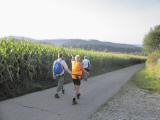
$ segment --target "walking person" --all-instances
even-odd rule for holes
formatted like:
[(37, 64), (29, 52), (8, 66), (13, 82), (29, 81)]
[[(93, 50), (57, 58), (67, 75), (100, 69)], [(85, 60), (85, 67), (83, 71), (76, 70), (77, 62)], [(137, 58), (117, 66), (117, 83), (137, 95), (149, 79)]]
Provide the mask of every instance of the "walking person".
[(85, 74), (84, 72), (84, 76), (83, 74), (84, 77), (84, 80), (87, 81), (87, 79), (88, 79), (91, 66), (90, 61), (87, 56), (84, 56), (84, 58), (82, 62), (83, 69), (84, 69), (89, 73)]
[(79, 99), (81, 94), (80, 93), (80, 86), (83, 72), (86, 72), (83, 68), (80, 61), (80, 57), (81, 56), (77, 55), (75, 56), (75, 60), (72, 59), (72, 80), (74, 84), (74, 91), (72, 103), (73, 105), (77, 104), (77, 102), (76, 98)]
[(61, 53), (58, 54), (58, 59), (54, 61), (53, 66), (53, 79), (57, 79), (58, 81), (57, 92), (56, 90), (55, 98), (60, 98), (59, 93), (62, 89), (62, 91), (63, 95), (65, 91), (63, 87), (64, 81), (64, 75), (66, 70), (70, 75), (71, 73), (71, 72), (68, 67), (64, 59), (63, 58), (63, 54)]

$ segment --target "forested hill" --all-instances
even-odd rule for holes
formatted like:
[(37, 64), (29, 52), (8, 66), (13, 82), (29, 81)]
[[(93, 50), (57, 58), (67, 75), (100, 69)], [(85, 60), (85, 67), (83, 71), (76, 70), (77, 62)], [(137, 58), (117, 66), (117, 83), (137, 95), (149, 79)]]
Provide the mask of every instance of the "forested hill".
[(28, 39), (32, 41), (35, 41), (46, 44), (52, 44), (54, 45), (67, 47), (72, 48), (80, 48), (88, 50), (103, 51), (117, 52), (128, 53), (140, 53), (142, 52), (142, 48), (138, 45), (122, 44), (118, 43), (106, 42), (101, 41), (92, 39), (88, 40), (80, 39), (51, 39), (37, 40), (30, 38), (14, 36), (11, 36), (19, 40), (20, 39)]
[(72, 48), (80, 48), (88, 50), (103, 51), (119, 52), (132, 53), (138, 53), (142, 52), (142, 48), (138, 46), (135, 45), (123, 44), (108, 42), (104, 42), (97, 40), (91, 40), (75, 39), (55, 39), (53, 40), (43, 40), (41, 41), (42, 43), (51, 44), (67, 47)]

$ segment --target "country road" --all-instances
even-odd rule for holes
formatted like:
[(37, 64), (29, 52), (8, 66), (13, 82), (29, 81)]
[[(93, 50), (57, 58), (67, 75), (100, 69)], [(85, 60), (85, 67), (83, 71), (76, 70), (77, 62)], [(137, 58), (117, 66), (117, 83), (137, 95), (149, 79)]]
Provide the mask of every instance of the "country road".
[(111, 97), (120, 90), (121, 86), (125, 84), (132, 76), (138, 70), (144, 66), (143, 64), (138, 64), (140, 65), (136, 65), (108, 73), (94, 77), (91, 77), (87, 82), (83, 81), (82, 83), (81, 90), (82, 95), (78, 105), (73, 106), (72, 104), (73, 84), (71, 83), (65, 85), (66, 94), (62, 95), (60, 99), (56, 99), (54, 98), (54, 94), (57, 88), (53, 88), (46, 90), (34, 93), (8, 100), (0, 102), (0, 120), (86, 120), (100, 107)]

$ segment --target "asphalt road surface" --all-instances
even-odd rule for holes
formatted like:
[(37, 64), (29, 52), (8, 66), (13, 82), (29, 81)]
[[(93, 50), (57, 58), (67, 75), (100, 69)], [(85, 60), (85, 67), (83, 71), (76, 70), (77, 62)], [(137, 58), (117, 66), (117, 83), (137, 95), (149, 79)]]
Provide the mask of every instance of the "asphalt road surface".
[(55, 100), (54, 95), (56, 91), (56, 88), (53, 88), (19, 97), (0, 102), (0, 120), (86, 120), (100, 107), (111, 97), (119, 91), (122, 85), (123, 85), (134, 75), (136, 71), (143, 67), (143, 64), (138, 64), (140, 65), (136, 65), (108, 73), (94, 77), (89, 78), (88, 82), (82, 81), (81, 88), (81, 93), (82, 95), (77, 105), (72, 105), (72, 99), (73, 91), (74, 87), (72, 82), (64, 86), (65, 88), (65, 95), (61, 95), (60, 99), (56, 99)]

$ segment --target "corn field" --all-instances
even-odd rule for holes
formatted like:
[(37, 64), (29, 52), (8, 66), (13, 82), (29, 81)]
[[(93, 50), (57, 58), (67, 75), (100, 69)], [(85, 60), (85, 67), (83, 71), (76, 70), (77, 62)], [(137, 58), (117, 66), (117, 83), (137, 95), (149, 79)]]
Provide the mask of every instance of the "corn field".
[[(52, 69), (53, 61), (58, 58), (57, 57), (58, 53), (59, 52), (63, 53), (64, 57), (64, 58), (69, 66), (70, 69), (71, 67), (70, 61), (71, 59), (71, 55), (74, 55), (79, 54), (82, 59), (84, 55), (90, 56), (89, 57), (92, 66), (91, 75), (96, 75), (111, 71), (128, 66), (135, 64), (140, 63), (145, 61), (145, 57), (123, 54), (115, 54), (102, 52), (88, 51), (83, 50), (79, 49), (72, 49), (52, 46), (50, 45), (45, 45), (25, 40), (20, 40), (18, 41), (11, 38), (10, 39), (6, 38), (4, 38), (0, 40), (0, 100), (20, 95), (30, 92), (43, 89), (50, 87), (52, 87), (56, 85), (56, 81), (52, 80)], [(71, 78), (68, 76), (66, 81), (71, 81)]]

